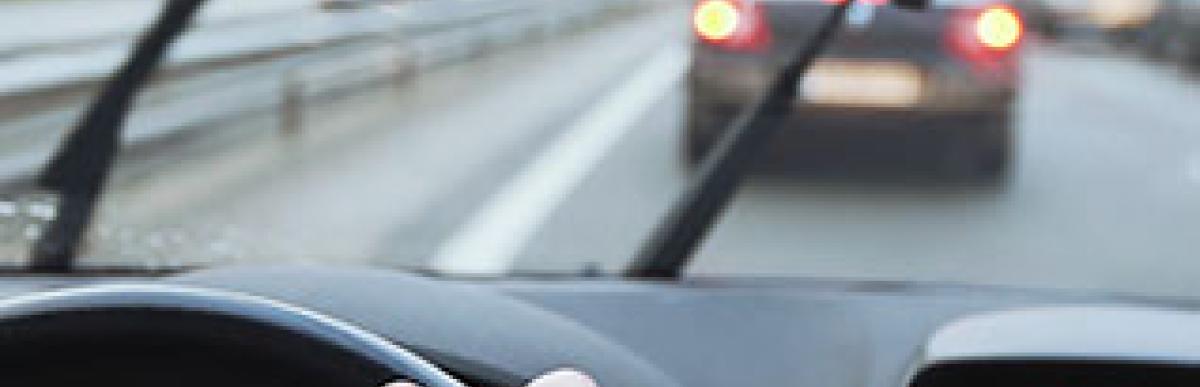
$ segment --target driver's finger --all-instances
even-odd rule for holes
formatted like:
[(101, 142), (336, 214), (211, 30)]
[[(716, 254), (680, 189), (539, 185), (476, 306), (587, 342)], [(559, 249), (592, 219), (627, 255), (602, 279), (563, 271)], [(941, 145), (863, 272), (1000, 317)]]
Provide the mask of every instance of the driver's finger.
[(564, 369), (549, 373), (538, 378), (526, 386), (529, 387), (598, 387), (596, 381), (586, 374), (575, 370), (568, 369)]

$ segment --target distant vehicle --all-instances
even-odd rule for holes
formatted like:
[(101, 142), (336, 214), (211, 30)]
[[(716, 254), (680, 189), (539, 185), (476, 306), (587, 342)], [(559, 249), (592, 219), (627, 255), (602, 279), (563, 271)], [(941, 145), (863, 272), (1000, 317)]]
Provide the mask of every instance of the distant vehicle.
[(1052, 38), (1058, 38), (1061, 33), (1061, 27), (1056, 10), (1049, 2), (1053, 0), (1013, 0), (1012, 4), (1022, 15), (1030, 32), (1035, 32), (1045, 37)]
[(1146, 28), (1167, 0), (1092, 0), (1091, 7), (1088, 14), (1090, 22), (1098, 27), (1110, 42), (1121, 44), (1136, 43), (1145, 32)]
[(1016, 0), (1023, 8), (1035, 12), (1029, 15), (1039, 30), (1049, 31), (1049, 36), (1057, 38), (1093, 38), (1106, 40), (1116, 43), (1130, 43), (1137, 40), (1154, 17), (1168, 0)]
[(1184, 64), (1194, 68), (1200, 68), (1200, 0), (1166, 0), (1161, 8), (1147, 26), (1142, 44), (1146, 52), (1153, 57), (1177, 60)]
[[(885, 145), (865, 148), (864, 152), (902, 152), (907, 160), (910, 155), (933, 159), (937, 169), (956, 174), (979, 177), (1000, 177), (1009, 167), (1013, 144), (1011, 110), (1018, 91), (1019, 55), (1025, 24), (1016, 8), (1005, 4), (957, 1), (923, 13), (911, 13), (862, 1), (849, 12), (849, 25), (813, 67), (799, 88), (800, 96), (775, 146), (806, 145), (851, 137), (879, 140)], [(830, 6), (825, 0), (700, 0), (694, 8), (695, 47), (688, 82), (688, 114), (683, 146), (686, 160), (693, 164), (701, 160), (736, 114), (768, 82), (782, 60), (799, 41), (809, 38)]]

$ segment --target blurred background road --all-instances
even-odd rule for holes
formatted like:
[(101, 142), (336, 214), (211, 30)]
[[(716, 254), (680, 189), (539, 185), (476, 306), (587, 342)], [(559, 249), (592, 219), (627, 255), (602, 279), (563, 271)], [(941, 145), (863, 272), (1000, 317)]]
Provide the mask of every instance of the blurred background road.
[[(537, 17), (519, 10), (483, 23), (437, 27), (401, 36), (404, 46), (373, 40), (339, 41), (334, 55), (306, 46), (266, 58), (214, 64), (162, 79), (149, 93), (131, 124), (130, 142), (114, 177), (85, 264), (158, 266), (291, 261), (358, 263), (478, 274), (618, 272), (682, 190), (690, 174), (680, 156), (684, 84), (692, 36), (687, 24), (689, 5), (671, 1), (628, 1), (608, 9), (546, 11)], [(1125, 48), (1033, 39), (1026, 48), (1017, 114), (1018, 158), (1007, 184), (971, 185), (910, 176), (761, 173), (752, 178), (698, 256), (691, 274), (941, 281), (1181, 295), (1199, 295), (1200, 182), (1200, 82), (1172, 64), (1149, 60)], [(75, 91), (22, 100), (33, 106), (55, 106), (41, 119), (60, 131), (24, 135), (0, 152), (0, 186), (19, 193), (37, 162), (44, 160), (85, 94)], [(335, 17), (382, 20), (380, 31), (391, 27), (406, 5), (400, 1), (383, 10), (355, 11)], [(0, 197), (0, 215), (27, 220), (34, 205), (16, 194)], [(0, 118), (0, 136), (13, 136), (37, 114), (13, 111)], [(281, 0), (279, 6), (246, 11), (263, 16), (320, 13), (310, 2), (300, 10)], [(11, 247), (35, 232), (23, 222), (0, 223)]]

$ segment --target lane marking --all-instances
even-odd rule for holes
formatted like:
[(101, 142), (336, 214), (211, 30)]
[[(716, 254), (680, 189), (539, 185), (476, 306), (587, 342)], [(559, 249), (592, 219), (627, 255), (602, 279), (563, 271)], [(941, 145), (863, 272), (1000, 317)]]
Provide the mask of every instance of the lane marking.
[(451, 274), (492, 275), (507, 273), (532, 236), (626, 133), (633, 129), (639, 119), (681, 81), (689, 59), (685, 49), (673, 46), (659, 52), (624, 83), (602, 98), (566, 130), (560, 134), (539, 153), (534, 160), (507, 182), (440, 247), (433, 257), (430, 266), (433, 270)]
[(1200, 153), (1195, 153), (1186, 158), (1185, 165), (1185, 174), (1188, 179), (1194, 183), (1200, 183)]

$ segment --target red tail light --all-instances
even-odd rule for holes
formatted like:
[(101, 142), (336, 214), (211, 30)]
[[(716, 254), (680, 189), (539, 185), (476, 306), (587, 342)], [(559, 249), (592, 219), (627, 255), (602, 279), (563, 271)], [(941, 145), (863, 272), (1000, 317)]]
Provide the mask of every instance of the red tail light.
[(956, 54), (979, 65), (988, 66), (988, 62), (994, 62), (1009, 58), (1009, 54), (1019, 47), (1025, 36), (1025, 23), (1020, 14), (1013, 8), (1006, 5), (992, 5), (957, 11), (950, 16), (946, 39), (949, 49)]
[(999, 59), (1004, 57), (1019, 46), (1024, 38), (1025, 30), (1023, 18), (1015, 9), (1006, 5), (991, 5), (985, 7), (959, 11), (951, 17), (950, 25), (947, 31), (948, 35), (946, 40), (954, 51), (969, 59), (976, 60)]
[(695, 34), (701, 41), (710, 45), (736, 51), (760, 51), (768, 47), (771, 42), (770, 31), (760, 4), (754, 0), (702, 0), (696, 4), (693, 14), (692, 23)]
[(980, 12), (975, 21), (975, 38), (984, 48), (996, 50), (1008, 50), (1014, 48), (1022, 39), (1024, 32), (1023, 22), (1015, 10), (1006, 6), (991, 6)]

